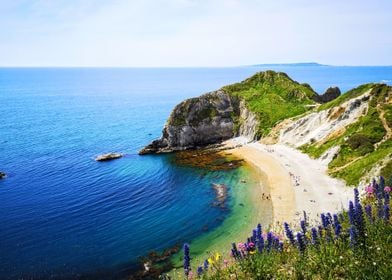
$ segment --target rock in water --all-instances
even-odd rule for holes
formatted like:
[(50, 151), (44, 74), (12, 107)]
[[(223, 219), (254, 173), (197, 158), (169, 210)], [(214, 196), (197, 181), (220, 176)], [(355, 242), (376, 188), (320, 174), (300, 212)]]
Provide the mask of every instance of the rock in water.
[(106, 153), (104, 154), (99, 155), (94, 159), (97, 161), (107, 161), (117, 159), (122, 157), (123, 155), (120, 153)]
[(0, 171), (0, 179), (2, 179), (6, 177), (7, 176), (6, 173)]

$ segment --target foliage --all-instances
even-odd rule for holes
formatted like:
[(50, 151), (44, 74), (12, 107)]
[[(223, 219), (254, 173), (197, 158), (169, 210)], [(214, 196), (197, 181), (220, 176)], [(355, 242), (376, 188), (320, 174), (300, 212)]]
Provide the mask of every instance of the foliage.
[(257, 133), (259, 137), (267, 135), (271, 128), (279, 122), (287, 118), (293, 117), (302, 114), (310, 109), (309, 105), (315, 104), (313, 98), (316, 94), (309, 85), (300, 84), (288, 77), (287, 74), (280, 72), (266, 71), (258, 73), (242, 82), (223, 87), (222, 90), (231, 95), (244, 100), (248, 108), (255, 113), (260, 123)]
[(385, 180), (381, 177), (379, 183), (375, 181), (366, 188), (366, 195), (361, 203), (358, 190), (354, 189), (354, 201), (350, 201), (348, 211), (338, 214), (325, 213), (321, 215), (321, 223), (310, 229), (309, 222), (305, 216), (298, 233), (294, 234), (289, 225), (285, 224), (284, 229), (287, 239), (283, 240), (281, 236), (270, 232), (262, 234), (260, 224), (245, 243), (232, 244), (232, 255), (227, 259), (218, 254), (208, 259), (203, 266), (198, 266), (197, 275), (187, 275), (186, 279), (344, 279), (392, 279), (391, 265), (392, 251), (392, 228), (390, 216), (390, 196), (391, 188), (385, 185)]
[[(338, 154), (328, 165), (332, 175), (344, 179), (349, 185), (356, 185), (367, 172), (378, 163), (392, 153), (391, 141), (387, 141), (377, 147), (375, 144), (381, 141), (386, 133), (384, 126), (380, 118), (380, 113), (377, 108), (381, 106), (385, 111), (385, 118), (388, 120), (391, 108), (386, 102), (387, 92), (391, 88), (385, 85), (373, 84), (366, 84), (348, 92), (337, 99), (322, 105), (318, 108), (329, 108), (336, 106), (349, 99), (360, 95), (370, 90), (371, 97), (368, 110), (366, 114), (350, 125), (346, 127), (343, 133), (329, 139), (323, 143), (312, 143), (304, 145), (299, 149), (317, 159), (329, 149), (335, 146), (340, 146), (340, 150)], [(389, 177), (390, 171), (386, 171), (388, 175)]]

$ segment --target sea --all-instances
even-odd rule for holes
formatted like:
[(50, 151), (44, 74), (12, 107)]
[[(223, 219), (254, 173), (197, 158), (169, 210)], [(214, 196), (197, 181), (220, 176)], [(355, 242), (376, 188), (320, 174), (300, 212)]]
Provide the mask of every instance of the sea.
[[(139, 156), (137, 151), (153, 140), (159, 138), (164, 124), (173, 107), (184, 99), (218, 89), (225, 85), (243, 80), (257, 72), (271, 69), (288, 73), (294, 80), (311, 85), (317, 92), (322, 93), (330, 86), (337, 86), (344, 92), (363, 83), (375, 82), (392, 83), (392, 67), (341, 67), (314, 65), (260, 65), (254, 66), (223, 68), (0, 68), (0, 170), (8, 175), (0, 181), (0, 279), (122, 279), (137, 268), (140, 258), (153, 251), (161, 252), (187, 242), (191, 244), (222, 228), (235, 214), (235, 184), (247, 174), (246, 170), (218, 171), (211, 172), (175, 164), (172, 155), (155, 155)], [(214, 207), (215, 195), (212, 183), (226, 183), (230, 189), (227, 207)], [(106, 152), (118, 152), (126, 154), (123, 158), (108, 162), (96, 162), (93, 157)]]

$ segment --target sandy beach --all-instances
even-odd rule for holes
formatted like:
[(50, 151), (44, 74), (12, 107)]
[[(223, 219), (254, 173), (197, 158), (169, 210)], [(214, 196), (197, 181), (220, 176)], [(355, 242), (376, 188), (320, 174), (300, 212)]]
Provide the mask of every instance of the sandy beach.
[(297, 150), (284, 145), (265, 145), (258, 142), (246, 143), (245, 139), (237, 138), (227, 141), (226, 146), (236, 147), (230, 150), (230, 153), (242, 158), (260, 171), (262, 183), (269, 189), (269, 196), (260, 198), (261, 200), (266, 199), (271, 199), (273, 210), (273, 221), (275, 225), (286, 221), (290, 223), (297, 223), (303, 216), (305, 210), (310, 222), (317, 220), (320, 214), (324, 212), (329, 212), (334, 213), (348, 207), (348, 202), (352, 197), (352, 188), (347, 187), (344, 182), (330, 177), (327, 173), (326, 168), (320, 161), (313, 159)]

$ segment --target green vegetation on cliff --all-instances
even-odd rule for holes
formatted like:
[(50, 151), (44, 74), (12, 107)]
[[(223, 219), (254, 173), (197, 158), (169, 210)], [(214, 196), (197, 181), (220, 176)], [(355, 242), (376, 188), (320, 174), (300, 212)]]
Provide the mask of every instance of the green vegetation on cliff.
[(318, 158), (330, 148), (336, 146), (340, 146), (340, 150), (336, 157), (329, 164), (329, 170), (331, 175), (344, 179), (349, 185), (355, 185), (375, 166), (380, 164), (382, 169), (385, 164), (383, 171), (387, 178), (392, 177), (392, 168), (389, 167), (392, 154), (392, 142), (389, 134), (387, 130), (391, 129), (392, 111), (392, 107), (389, 103), (392, 88), (382, 84), (366, 84), (352, 90), (338, 98), (328, 103), (321, 105), (318, 109), (327, 109), (338, 106), (349, 99), (360, 96), (371, 89), (368, 111), (359, 120), (345, 128), (344, 132), (329, 139), (322, 143), (312, 143), (304, 145), (300, 149), (314, 158)]
[(258, 73), (244, 81), (223, 87), (222, 90), (229, 94), (245, 101), (246, 106), (256, 115), (260, 122), (257, 134), (259, 137), (267, 135), (271, 128), (279, 122), (285, 119), (299, 115), (309, 110), (311, 104), (315, 104), (313, 99), (316, 94), (309, 85), (299, 83), (293, 80), (286, 74), (280, 72), (267, 71)]

